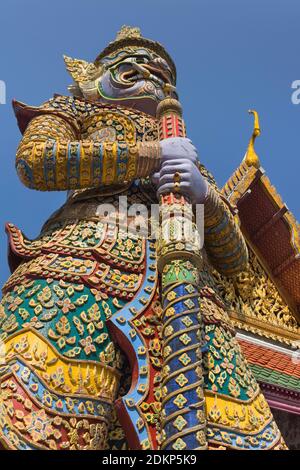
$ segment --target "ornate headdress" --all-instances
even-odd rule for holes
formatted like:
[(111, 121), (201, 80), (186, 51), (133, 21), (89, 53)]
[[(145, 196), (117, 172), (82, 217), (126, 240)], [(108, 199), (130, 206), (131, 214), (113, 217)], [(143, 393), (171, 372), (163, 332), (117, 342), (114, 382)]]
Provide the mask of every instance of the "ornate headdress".
[(140, 28), (136, 27), (132, 27), (124, 25), (118, 33), (114, 41), (110, 42), (106, 48), (98, 55), (94, 62), (95, 65), (99, 64), (103, 58), (115, 51), (120, 50), (125, 47), (132, 46), (142, 46), (147, 48), (155, 52), (159, 55), (166, 60), (171, 70), (175, 81), (176, 79), (176, 68), (174, 63), (172, 59), (165, 49), (160, 43), (143, 37), (141, 34)]
[(170, 56), (161, 44), (155, 41), (145, 38), (141, 34), (140, 29), (136, 27), (123, 26), (117, 35), (115, 40), (109, 43), (107, 47), (98, 55), (94, 62), (89, 62), (79, 59), (74, 59), (68, 56), (64, 56), (66, 67), (75, 82), (75, 85), (71, 85), (69, 89), (72, 93), (76, 94), (84, 89), (87, 94), (93, 94), (95, 79), (100, 76), (104, 68), (102, 63), (102, 59), (114, 52), (132, 46), (142, 46), (156, 53), (166, 60), (173, 74), (174, 82), (176, 82), (176, 68), (174, 63)]

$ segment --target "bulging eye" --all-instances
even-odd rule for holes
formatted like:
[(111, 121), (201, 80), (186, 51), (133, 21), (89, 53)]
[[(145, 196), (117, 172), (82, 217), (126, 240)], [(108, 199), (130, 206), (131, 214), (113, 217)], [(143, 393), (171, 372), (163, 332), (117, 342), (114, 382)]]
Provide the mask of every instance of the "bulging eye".
[(156, 57), (158, 58), (153, 59), (152, 63), (161, 67), (162, 69), (169, 70), (169, 68), (167, 62), (165, 61), (166, 60), (160, 57)]
[(146, 57), (142, 57), (137, 59), (137, 63), (143, 63), (145, 64), (149, 62), (150, 60), (150, 59)]

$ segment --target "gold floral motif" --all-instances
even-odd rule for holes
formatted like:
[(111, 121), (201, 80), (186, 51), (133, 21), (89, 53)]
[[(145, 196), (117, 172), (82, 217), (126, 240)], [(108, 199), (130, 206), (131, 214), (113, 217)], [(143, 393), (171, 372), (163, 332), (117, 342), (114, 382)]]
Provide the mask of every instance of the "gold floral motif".
[(182, 431), (184, 427), (188, 424), (187, 422), (182, 415), (178, 415), (174, 421), (173, 424), (179, 431)]
[(278, 340), (291, 342), (292, 338), (296, 339), (300, 334), (300, 329), (299, 324), (287, 305), (283, 300), (274, 284), (265, 272), (256, 256), (250, 250), (249, 257), (249, 265), (247, 270), (236, 276), (236, 279), (225, 278), (214, 270), (213, 275), (219, 292), (226, 305), (230, 306), (229, 312), (234, 323), (238, 323), (243, 328), (247, 328), (256, 327), (256, 330), (266, 335), (273, 334)]
[(180, 409), (184, 407), (187, 402), (187, 400), (182, 394), (178, 394), (174, 400), (173, 401), (174, 404)]

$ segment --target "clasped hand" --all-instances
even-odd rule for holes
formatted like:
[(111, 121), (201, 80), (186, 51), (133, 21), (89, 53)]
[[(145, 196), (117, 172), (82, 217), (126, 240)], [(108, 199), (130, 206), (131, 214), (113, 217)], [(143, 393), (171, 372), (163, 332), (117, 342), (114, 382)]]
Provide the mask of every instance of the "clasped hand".
[(194, 204), (203, 204), (208, 190), (208, 184), (206, 180), (202, 175), (197, 165), (198, 157), (197, 151), (190, 139), (179, 137), (173, 137), (160, 141), (161, 151), (161, 166), (160, 171), (153, 174), (151, 179), (157, 188), (157, 193), (158, 197), (162, 194), (173, 192), (179, 193), (187, 197)]

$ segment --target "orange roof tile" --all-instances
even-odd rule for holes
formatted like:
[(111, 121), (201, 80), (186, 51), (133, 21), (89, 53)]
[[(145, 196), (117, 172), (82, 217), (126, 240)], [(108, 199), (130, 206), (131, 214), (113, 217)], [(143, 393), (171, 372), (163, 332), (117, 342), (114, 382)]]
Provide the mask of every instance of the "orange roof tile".
[(239, 343), (246, 358), (249, 363), (280, 372), (300, 379), (300, 360), (293, 360), (291, 355), (280, 352), (243, 340), (239, 340)]

